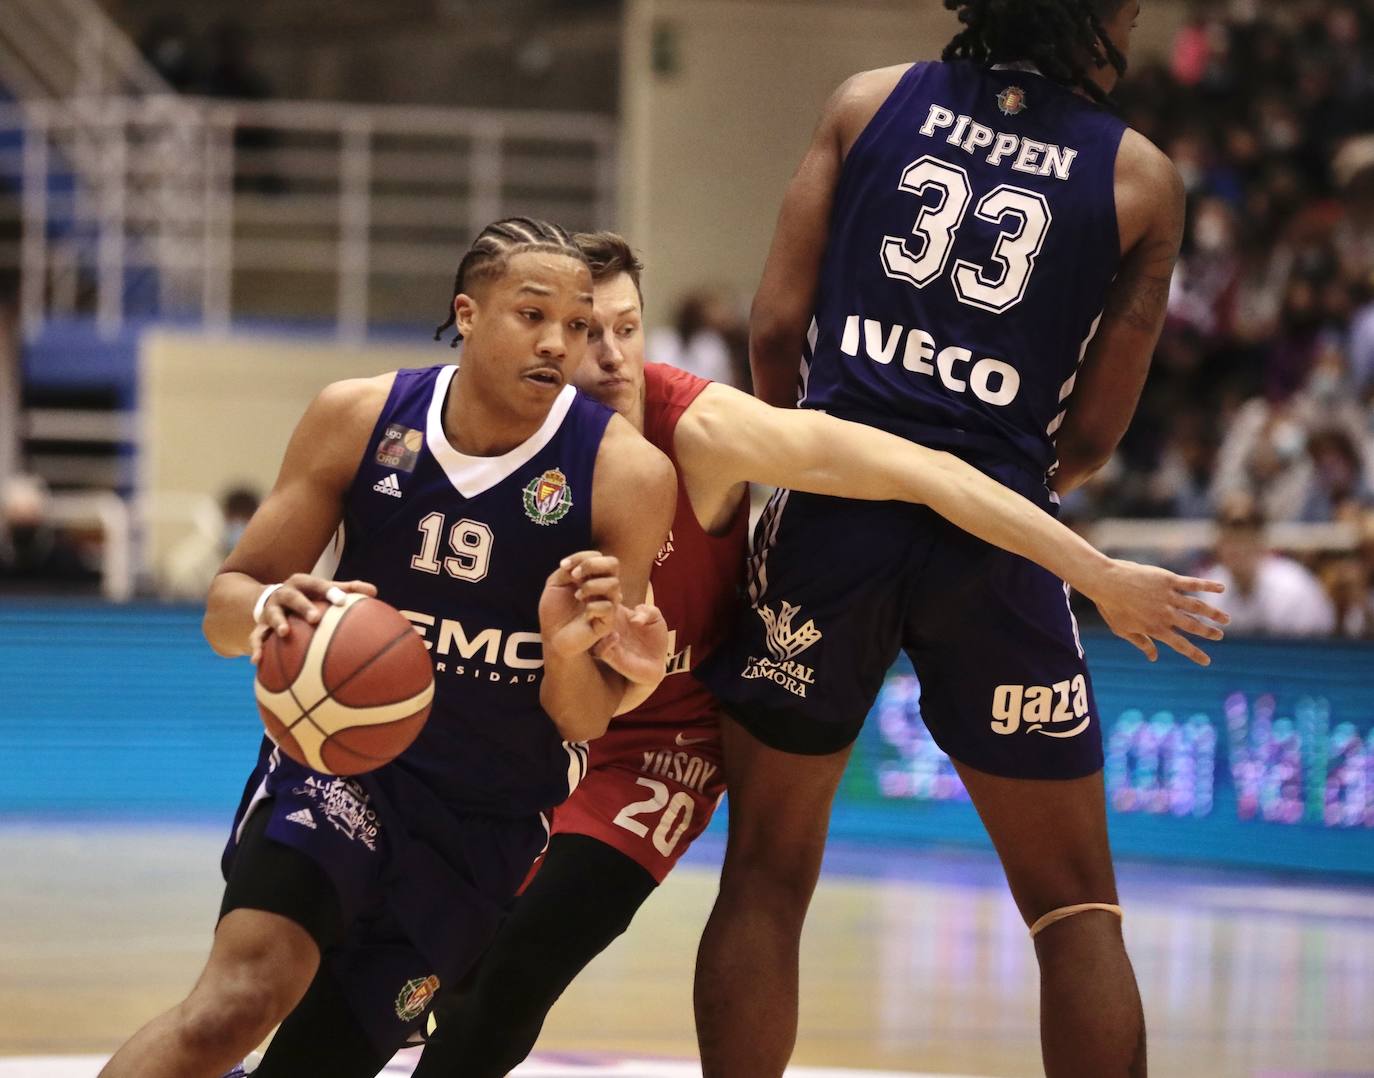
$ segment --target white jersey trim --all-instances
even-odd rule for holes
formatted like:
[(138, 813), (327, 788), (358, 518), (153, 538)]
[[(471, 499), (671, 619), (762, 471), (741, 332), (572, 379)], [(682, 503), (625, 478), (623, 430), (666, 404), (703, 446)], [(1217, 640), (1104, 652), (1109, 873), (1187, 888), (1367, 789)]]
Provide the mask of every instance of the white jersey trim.
[(1079, 659), (1084, 659), (1085, 655), (1078, 623), (1071, 606), (1072, 588), (1066, 581), (1063, 585), (1066, 603), (1066, 607), (1071, 623), (1075, 645)]
[(461, 453), (450, 444), (443, 428), (444, 404), (457, 367), (451, 365), (443, 368), (436, 379), (426, 422), (426, 444), (456, 490), (466, 498), (473, 498), (501, 483), (536, 456), (554, 437), (571, 408), (577, 394), (574, 386), (566, 385), (556, 398), (545, 421), (531, 437), (506, 453), (496, 457), (474, 457)]
[(776, 543), (784, 509), (791, 492), (788, 488), (778, 488), (765, 507), (756, 531), (754, 547), (748, 567), (748, 595), (751, 606), (757, 607), (766, 593), (768, 585), (767, 560), (769, 553)]
[(281, 756), (281, 749), (275, 746), (269, 756), (268, 767), (250, 799), (233, 837), (236, 846), (241, 840), (244, 830), (253, 814), (263, 802), (268, 799), (267, 787), (268, 777), (276, 768), (280, 762)]
[(589, 747), (587, 742), (583, 741), (572, 742), (564, 741), (563, 746), (569, 757), (568, 776), (568, 797), (572, 795), (585, 777), (589, 769)]

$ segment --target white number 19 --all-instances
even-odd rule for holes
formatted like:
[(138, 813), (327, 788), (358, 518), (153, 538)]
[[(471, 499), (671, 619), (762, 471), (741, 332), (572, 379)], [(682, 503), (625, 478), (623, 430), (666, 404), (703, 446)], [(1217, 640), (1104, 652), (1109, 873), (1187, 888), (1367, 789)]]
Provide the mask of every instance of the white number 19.
[(420, 521), (418, 527), (424, 537), (421, 552), (411, 558), (411, 568), (434, 575), (444, 571), (454, 578), (474, 582), (482, 580), (488, 572), (493, 534), (488, 525), (468, 519), (459, 520), (450, 529), (448, 539), (451, 554), (439, 560), (438, 553), (445, 522), (444, 514), (433, 512)]

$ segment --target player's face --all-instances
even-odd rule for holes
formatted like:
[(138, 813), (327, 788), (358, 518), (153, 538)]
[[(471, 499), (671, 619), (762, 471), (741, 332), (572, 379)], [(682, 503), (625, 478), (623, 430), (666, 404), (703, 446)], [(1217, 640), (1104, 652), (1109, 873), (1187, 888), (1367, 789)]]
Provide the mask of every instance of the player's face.
[(593, 312), (586, 359), (572, 374), (572, 381), (579, 389), (617, 411), (642, 430), (645, 351), (641, 301), (633, 279), (623, 273), (595, 285)]
[(511, 257), (504, 274), (473, 289), (474, 295), (463, 294), (455, 299), (457, 326), (465, 341), (461, 367), (511, 407), (547, 408), (585, 356), (592, 309), (591, 276), (584, 263), (567, 255), (526, 251)]

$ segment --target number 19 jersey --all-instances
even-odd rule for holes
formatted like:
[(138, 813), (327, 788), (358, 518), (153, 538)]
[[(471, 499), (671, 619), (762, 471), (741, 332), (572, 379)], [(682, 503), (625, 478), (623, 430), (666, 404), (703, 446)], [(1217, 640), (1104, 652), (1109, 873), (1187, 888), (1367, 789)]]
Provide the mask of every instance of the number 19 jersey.
[(1115, 162), (1125, 125), (1107, 111), (1032, 71), (956, 63), (917, 63), (907, 72), (854, 144), (842, 168), (803, 369), (803, 405), (868, 423), (974, 460), (1018, 464), (1043, 475), (1055, 465), (1054, 439), (1069, 406), (1077, 370), (1098, 322), (1120, 258), (1114, 187)]

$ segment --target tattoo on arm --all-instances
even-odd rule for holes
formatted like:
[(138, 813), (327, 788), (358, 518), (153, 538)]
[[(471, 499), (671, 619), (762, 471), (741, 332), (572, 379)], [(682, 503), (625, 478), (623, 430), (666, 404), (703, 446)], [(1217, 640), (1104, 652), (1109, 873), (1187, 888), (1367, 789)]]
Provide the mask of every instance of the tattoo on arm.
[(1147, 333), (1155, 332), (1160, 325), (1168, 304), (1174, 266), (1179, 251), (1173, 244), (1155, 243), (1140, 254), (1134, 265), (1125, 270), (1122, 278), (1112, 290), (1108, 304), (1108, 313), (1134, 329)]

